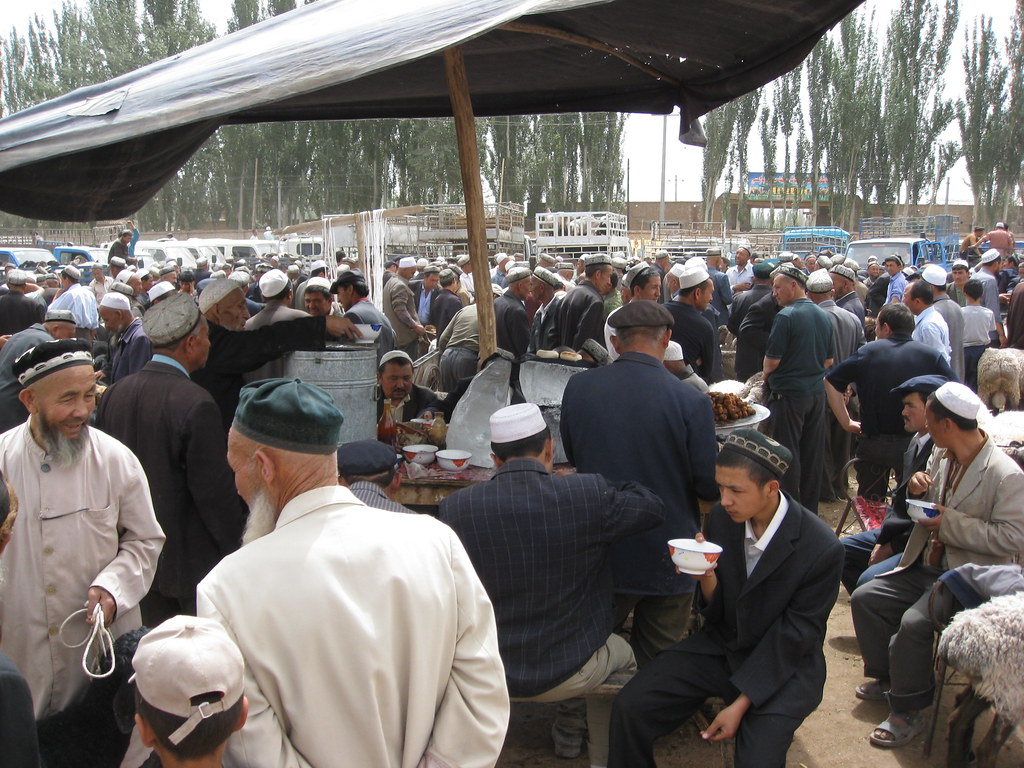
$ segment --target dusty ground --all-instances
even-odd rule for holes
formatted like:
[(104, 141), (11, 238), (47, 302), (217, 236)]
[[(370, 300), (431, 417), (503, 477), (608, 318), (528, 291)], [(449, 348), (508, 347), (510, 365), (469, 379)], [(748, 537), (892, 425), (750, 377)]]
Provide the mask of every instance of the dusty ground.
[[(946, 765), (945, 718), (961, 683), (956, 679), (946, 687), (932, 756), (928, 760), (922, 756), (923, 735), (910, 745), (897, 750), (885, 750), (872, 747), (867, 738), (874, 726), (883, 720), (888, 711), (886, 703), (864, 702), (854, 697), (853, 688), (862, 681), (861, 662), (851, 619), (849, 598), (842, 589), (830, 617), (824, 650), (829, 671), (823, 701), (797, 732), (787, 760), (787, 768), (939, 768)], [(550, 728), (554, 713), (553, 705), (515, 703), (505, 747), (498, 765), (507, 768), (587, 768), (586, 753), (575, 761), (555, 758), (551, 747)], [(691, 722), (657, 743), (657, 757), (660, 768), (713, 768), (722, 764), (720, 747), (702, 741)], [(1018, 768), (1024, 765), (1024, 742), (1019, 728), (1000, 753), (998, 768)], [(822, 509), (823, 517), (835, 524), (841, 511), (840, 505), (828, 505)], [(991, 717), (987, 714), (979, 718), (976, 739), (983, 735)]]

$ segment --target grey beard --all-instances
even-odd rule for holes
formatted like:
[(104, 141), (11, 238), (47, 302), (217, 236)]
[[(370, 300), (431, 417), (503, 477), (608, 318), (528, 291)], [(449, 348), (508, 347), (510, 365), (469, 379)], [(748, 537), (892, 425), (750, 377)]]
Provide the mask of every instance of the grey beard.
[(43, 417), (34, 417), (44, 444), (45, 450), (50, 462), (60, 468), (67, 468), (72, 466), (76, 463), (84, 449), (89, 427), (84, 424), (77, 438), (68, 438), (63, 435), (58, 428), (53, 427)]
[(278, 510), (273, 509), (265, 491), (260, 490), (255, 496), (249, 507), (249, 513), (242, 539), (242, 545), (244, 546), (270, 533), (275, 529)]

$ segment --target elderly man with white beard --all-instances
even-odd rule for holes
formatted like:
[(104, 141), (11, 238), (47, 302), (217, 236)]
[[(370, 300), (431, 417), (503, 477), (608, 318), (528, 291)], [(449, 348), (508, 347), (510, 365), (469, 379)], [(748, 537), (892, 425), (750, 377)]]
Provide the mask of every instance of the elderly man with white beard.
[(343, 417), (325, 391), (299, 380), (271, 379), (244, 386), (228, 438), (228, 461), (235, 474), (236, 487), (251, 509), (243, 547), (220, 562), (198, 586), (198, 615), (220, 621), (235, 640), (245, 660), (245, 691), (249, 701), (248, 721), (228, 742), (224, 766), (322, 768), (344, 765), (384, 768), (490, 768), (498, 759), (507, 726), (509, 703), (491, 604), (457, 535), (436, 519), (369, 508), (338, 482), (335, 455)]
[(154, 513), (146, 477), (137, 459), (124, 445), (86, 424), (96, 404), (96, 382), (87, 343), (72, 339), (43, 342), (18, 358), (13, 369), (23, 387), (20, 398), (30, 414), (27, 422), (0, 435), (0, 462), (26, 514), (18, 516), (3, 562), (7, 581), (0, 595), (0, 647), (27, 676), (37, 719), (63, 710), (80, 698), (89, 681), (82, 667), (83, 649), (67, 647), (60, 634), (61, 623), (70, 616), (63, 639), (75, 643), (87, 634), (97, 604), (114, 638), (141, 625), (138, 603), (151, 586), (164, 537)]

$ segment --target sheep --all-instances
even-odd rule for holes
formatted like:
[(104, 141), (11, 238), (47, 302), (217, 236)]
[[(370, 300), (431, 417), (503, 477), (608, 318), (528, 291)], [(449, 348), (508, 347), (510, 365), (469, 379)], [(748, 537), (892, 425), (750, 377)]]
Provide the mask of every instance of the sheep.
[(978, 395), (989, 409), (999, 412), (1018, 408), (1021, 398), (1021, 381), (1024, 376), (1024, 351), (1009, 348), (1005, 349), (986, 349), (978, 362)]
[(943, 662), (961, 672), (971, 684), (957, 700), (957, 707), (951, 715), (948, 752), (948, 768), (966, 768), (974, 720), (991, 704), (995, 714), (992, 724), (976, 750), (977, 768), (994, 768), (998, 753), (1008, 737), (1024, 717), (1024, 592), (995, 598), (976, 608), (958, 613), (941, 635), (938, 646), (941, 675), (944, 670)]

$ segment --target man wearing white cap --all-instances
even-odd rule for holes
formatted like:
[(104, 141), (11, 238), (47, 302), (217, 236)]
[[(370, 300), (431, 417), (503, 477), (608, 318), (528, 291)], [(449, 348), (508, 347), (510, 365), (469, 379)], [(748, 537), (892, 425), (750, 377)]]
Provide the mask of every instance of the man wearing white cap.
[(948, 326), (942, 316), (938, 314), (932, 306), (934, 295), (931, 284), (922, 279), (917, 279), (908, 285), (903, 296), (903, 302), (915, 316), (915, 329), (912, 335), (913, 339), (940, 352), (948, 364), (950, 361), (950, 350)]
[(81, 273), (76, 267), (69, 265), (61, 270), (59, 276), (61, 284), (61, 291), (51, 303), (50, 308), (60, 310), (64, 309), (72, 311), (76, 319), (77, 337), (91, 342), (95, 337), (95, 332), (99, 325), (99, 319), (96, 300), (92, 292), (80, 283)]
[(106, 329), (111, 335), (110, 344), (110, 365), (107, 383), (111, 384), (139, 371), (152, 358), (152, 346), (142, 326), (141, 320), (133, 315), (130, 302), (123, 294), (111, 291), (104, 295), (100, 303), (99, 313)]
[(29, 276), (24, 271), (16, 269), (8, 272), (7, 279), (8, 293), (0, 297), (0, 335), (9, 335), (19, 333), (34, 324), (42, 321), (45, 309), (43, 305), (26, 296), (26, 284)]
[(926, 401), (926, 424), (935, 445), (926, 471), (913, 474), (908, 484), (908, 500), (919, 499), (935, 504), (936, 515), (916, 523), (896, 571), (879, 576), (855, 590), (852, 597), (853, 622), (864, 661), (865, 676), (872, 680), (857, 687), (856, 695), (864, 700), (889, 700), (890, 714), (872, 733), (869, 740), (878, 747), (904, 746), (923, 730), (926, 718), (922, 711), (933, 703), (932, 649), (934, 629), (928, 610), (931, 587), (943, 571), (969, 563), (984, 565), (1012, 563), (1024, 547), (1024, 472), (978, 426), (978, 417), (984, 407), (980, 399), (963, 384), (952, 382), (940, 386)]
[(716, 380), (714, 373), (715, 347), (717, 343), (716, 333), (705, 313), (710, 305), (716, 287), (702, 260), (695, 259), (681, 270), (678, 293), (673, 300), (665, 304), (675, 321), (672, 330), (672, 340), (680, 344), (686, 361), (705, 382), (711, 383)]
[(1007, 340), (1003, 323), (999, 299), (998, 282), (995, 274), (999, 271), (1002, 259), (999, 250), (995, 248), (991, 248), (983, 253), (975, 277), (983, 284), (983, 294), (981, 305), (987, 307), (993, 314), (996, 324), (996, 330), (1000, 347), (1007, 347)]
[(922, 271), (922, 279), (931, 287), (933, 294), (932, 308), (946, 322), (950, 352), (950, 364), (960, 381), (965, 381), (964, 346), (964, 320), (959, 305), (951, 299), (947, 292), (948, 273), (938, 264), (929, 264)]
[(82, 698), (89, 681), (83, 668), (83, 648), (70, 648), (61, 640), (61, 623), (70, 617), (63, 637), (75, 643), (90, 630), (96, 605), (114, 638), (141, 625), (138, 604), (151, 585), (164, 537), (154, 513), (144, 470), (128, 448), (87, 423), (96, 403), (96, 380), (87, 343), (76, 339), (46, 341), (21, 355), (13, 368), (24, 388), (20, 397), (30, 414), (29, 421), (0, 435), (0, 463), (26, 514), (20, 515), (14, 524), (13, 539), (3, 554), (7, 583), (0, 591), (0, 647), (28, 678), (37, 720), (65, 709)]
[(421, 337), (425, 335), (425, 330), (418, 317), (415, 297), (409, 283), (417, 268), (415, 258), (406, 255), (399, 260), (398, 269), (393, 278), (384, 286), (382, 308), (395, 333), (395, 348), (406, 352), (414, 360), (419, 357)]
[(980, 251), (987, 245), (989, 249), (995, 250), (1003, 257), (1013, 256), (1016, 246), (1014, 234), (1008, 228), (1005, 222), (1000, 221), (996, 223), (994, 229), (986, 234), (977, 241), (976, 245), (976, 249)]
[(612, 700), (605, 698), (580, 699), (615, 672), (635, 670), (634, 655), (627, 641), (613, 632), (614, 619), (610, 549), (612, 542), (661, 524), (665, 515), (662, 502), (655, 494), (635, 481), (610, 482), (595, 474), (552, 475), (554, 442), (538, 405), (527, 403), (503, 407), (490, 417), (491, 450), (497, 469), (492, 480), (460, 490), (440, 503), (439, 518), (457, 532), (494, 606), (499, 645), (511, 698), (560, 704), (553, 728), (556, 755), (566, 758), (577, 757), (589, 729), (589, 764), (594, 767), (607, 765), (607, 736)]
[(258, 281), (259, 287), (265, 301), (264, 308), (247, 320), (244, 326), (246, 330), (252, 330), (275, 323), (309, 316), (309, 313), (299, 309), (293, 309), (290, 305), (292, 293), (287, 276), (284, 272), (275, 269), (265, 272)]
[[(321, 260), (314, 260), (309, 266), (309, 278), (314, 277), (327, 277), (327, 265), (325, 261)], [(304, 295), (306, 284), (304, 280), (294, 291), (292, 302), (292, 308), (300, 310), (304, 308)]]
[(495, 255), (495, 261), (496, 265), (491, 272), (491, 282), (504, 289), (508, 287), (508, 283), (506, 277), (509, 269), (513, 262), (511, 257), (506, 253), (499, 253)]
[(164, 300), (171, 294), (176, 293), (176, 288), (172, 282), (161, 280), (156, 283), (146, 292), (149, 300), (149, 308)]

